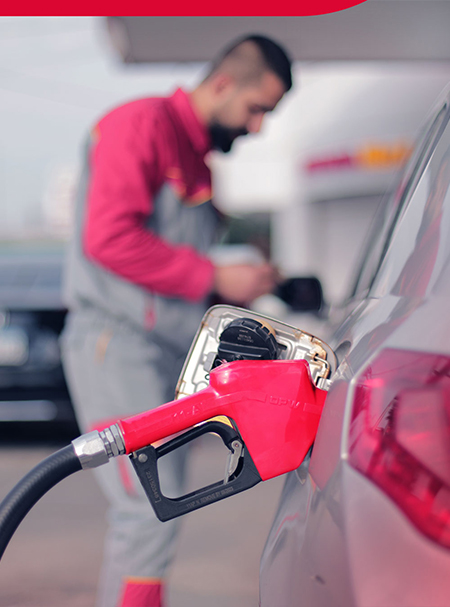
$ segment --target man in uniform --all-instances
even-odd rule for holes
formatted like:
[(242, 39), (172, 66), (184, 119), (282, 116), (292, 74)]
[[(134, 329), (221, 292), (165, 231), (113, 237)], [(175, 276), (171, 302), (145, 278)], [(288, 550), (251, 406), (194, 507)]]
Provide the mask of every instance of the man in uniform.
[[(66, 301), (70, 311), (62, 339), (63, 362), (74, 405), (83, 431), (104, 427), (118, 419), (155, 407), (173, 399), (175, 385), (191, 340), (206, 309), (208, 296), (214, 293), (230, 303), (246, 303), (274, 289), (277, 274), (271, 264), (216, 266), (207, 254), (218, 233), (220, 215), (211, 202), (211, 176), (204, 158), (212, 148), (228, 152), (237, 136), (259, 132), (265, 113), (272, 111), (291, 85), (290, 61), (279, 45), (262, 36), (248, 36), (229, 47), (213, 64), (208, 76), (190, 93), (179, 89), (170, 97), (140, 99), (117, 108), (102, 118), (92, 131), (86, 150), (85, 167), (78, 190), (74, 238), (69, 251), (65, 284)], [(173, 554), (177, 522), (159, 523), (126, 458), (118, 458), (95, 472), (110, 503), (109, 525), (97, 607), (161, 607), (163, 603), (163, 579)], [(185, 458), (177, 451), (161, 460), (163, 492), (168, 495), (181, 495)]]

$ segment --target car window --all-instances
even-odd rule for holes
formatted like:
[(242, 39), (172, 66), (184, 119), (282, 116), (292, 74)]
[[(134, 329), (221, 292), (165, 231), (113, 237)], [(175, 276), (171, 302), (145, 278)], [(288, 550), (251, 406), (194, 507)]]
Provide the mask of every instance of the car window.
[(371, 229), (362, 254), (359, 269), (356, 274), (357, 278), (351, 291), (350, 299), (355, 298), (361, 298), (367, 295), (375, 278), (389, 247), (395, 227), (406, 209), (412, 194), (424, 171), (439, 139), (449, 119), (448, 103), (440, 105), (438, 111), (433, 113), (423, 128), (415, 146), (413, 153), (406, 167), (398, 178), (398, 182), (393, 194), (382, 202), (374, 218)]
[(395, 226), (384, 258), (370, 289), (370, 296), (376, 298), (389, 294), (399, 297), (420, 298), (430, 292), (449, 251), (447, 234), (450, 226), (450, 153), (450, 126), (447, 121), (446, 129), (440, 137), (429, 161), (410, 197), (410, 201), (400, 219)]

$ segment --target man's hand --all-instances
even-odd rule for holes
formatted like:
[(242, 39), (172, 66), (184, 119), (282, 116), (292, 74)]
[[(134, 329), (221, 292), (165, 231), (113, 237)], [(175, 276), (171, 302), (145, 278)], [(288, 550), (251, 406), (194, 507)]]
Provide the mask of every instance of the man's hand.
[(225, 266), (216, 266), (214, 289), (219, 296), (230, 303), (247, 304), (251, 302), (258, 297), (273, 292), (277, 283), (279, 276), (276, 270), (271, 264), (265, 263), (256, 265), (246, 264), (241, 264)]

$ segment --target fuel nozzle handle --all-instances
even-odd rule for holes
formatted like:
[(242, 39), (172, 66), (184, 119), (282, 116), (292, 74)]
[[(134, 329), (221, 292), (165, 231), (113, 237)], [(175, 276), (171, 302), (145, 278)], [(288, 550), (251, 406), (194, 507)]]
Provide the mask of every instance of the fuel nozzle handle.
[(129, 454), (149, 445), (214, 417), (224, 415), (233, 421), (263, 480), (268, 479), (294, 469), (300, 465), (314, 440), (326, 395), (326, 391), (316, 388), (311, 378), (308, 363), (303, 360), (284, 360), (250, 361), (246, 360), (223, 364), (211, 371), (209, 387), (192, 395), (173, 401), (155, 409), (121, 420), (117, 424), (123, 440), (125, 452)]

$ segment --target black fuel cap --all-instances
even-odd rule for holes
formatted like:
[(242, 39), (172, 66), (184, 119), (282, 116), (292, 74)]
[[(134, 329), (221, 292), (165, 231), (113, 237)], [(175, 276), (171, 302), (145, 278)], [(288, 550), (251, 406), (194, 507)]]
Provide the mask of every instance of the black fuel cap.
[(250, 318), (242, 318), (231, 321), (220, 336), (218, 351), (212, 366), (214, 368), (225, 362), (232, 362), (236, 360), (273, 360), (278, 358), (279, 348), (273, 329), (258, 321)]

